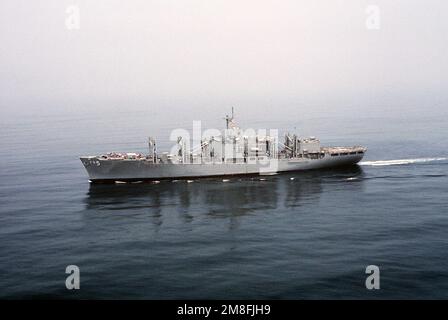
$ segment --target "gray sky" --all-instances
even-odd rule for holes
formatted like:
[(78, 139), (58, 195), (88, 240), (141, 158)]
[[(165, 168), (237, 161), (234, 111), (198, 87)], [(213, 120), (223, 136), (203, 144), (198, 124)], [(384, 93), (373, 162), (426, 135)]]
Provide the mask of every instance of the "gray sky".
[[(269, 103), (343, 107), (372, 108), (376, 106), (442, 108), (448, 103), (448, 18), (448, 2), (441, 0), (346, 1), (324, 0), (303, 1), (295, 0), (184, 0), (125, 0), (66, 1), (56, 0), (0, 0), (0, 108), (7, 109), (49, 108), (69, 104), (89, 104), (98, 103), (107, 108), (107, 101), (126, 101), (137, 104), (165, 101), (180, 102), (186, 107), (210, 103), (218, 105)], [(370, 30), (366, 27), (367, 5), (377, 5), (380, 10), (380, 29)], [(67, 8), (75, 4), (80, 10), (79, 29), (71, 30), (66, 27)]]

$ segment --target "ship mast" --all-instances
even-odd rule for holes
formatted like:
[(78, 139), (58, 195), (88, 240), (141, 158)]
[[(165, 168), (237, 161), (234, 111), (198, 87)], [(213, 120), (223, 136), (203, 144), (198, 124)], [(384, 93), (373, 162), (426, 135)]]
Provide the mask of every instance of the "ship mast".
[(229, 129), (229, 123), (233, 121), (234, 117), (234, 107), (232, 107), (232, 113), (231, 117), (228, 115), (227, 114), (225, 118), (226, 122), (226, 129)]

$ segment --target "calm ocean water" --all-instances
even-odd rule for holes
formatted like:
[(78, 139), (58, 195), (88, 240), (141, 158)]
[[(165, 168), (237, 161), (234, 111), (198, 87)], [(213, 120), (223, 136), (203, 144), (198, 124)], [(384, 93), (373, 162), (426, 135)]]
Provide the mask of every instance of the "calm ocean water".
[[(78, 156), (109, 151), (146, 151), (146, 136), (153, 135), (159, 139), (161, 148), (170, 146), (168, 139), (171, 128), (191, 128), (191, 121), (202, 119), (207, 127), (223, 127), (222, 112), (172, 113), (168, 111), (117, 110), (109, 112), (71, 112), (11, 114), (2, 117), (0, 130), (2, 158), (0, 168), (0, 298), (144, 298), (155, 299), (270, 298), (274, 299), (331, 298), (448, 298), (448, 126), (444, 117), (439, 114), (360, 116), (355, 114), (307, 115), (268, 117), (261, 113), (254, 118), (241, 110), (240, 124), (245, 127), (285, 129), (319, 137), (323, 144), (360, 144), (370, 149), (361, 165), (350, 168), (272, 176), (263, 181), (256, 179), (207, 180), (175, 183), (112, 185), (95, 186), (90, 184)], [(372, 264), (381, 267), (381, 289), (373, 292), (365, 289), (365, 267)], [(65, 268), (73, 263), (81, 269), (81, 290), (70, 291), (65, 288)]]

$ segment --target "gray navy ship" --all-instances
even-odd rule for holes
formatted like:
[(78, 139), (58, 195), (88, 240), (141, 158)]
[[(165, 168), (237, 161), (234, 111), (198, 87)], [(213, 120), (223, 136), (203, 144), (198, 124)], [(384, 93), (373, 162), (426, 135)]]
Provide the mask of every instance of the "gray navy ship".
[(328, 168), (342, 166), (354, 165), (362, 159), (366, 151), (366, 147), (360, 146), (338, 147), (322, 147), (319, 140), (315, 137), (301, 138), (296, 135), (285, 134), (283, 143), (279, 142), (278, 134), (270, 134), (248, 133), (240, 129), (235, 122), (232, 108), (232, 116), (226, 116), (226, 128), (218, 135), (205, 138), (194, 148), (187, 148), (189, 142), (186, 138), (178, 137), (175, 152), (166, 152), (158, 153), (155, 139), (148, 138), (149, 153), (145, 155), (137, 153), (123, 153), (113, 152), (96, 156), (84, 156), (80, 158), (88, 173), (90, 183), (119, 183), (185, 179), (189, 180), (199, 178), (268, 175), (272, 175), (283, 172)]

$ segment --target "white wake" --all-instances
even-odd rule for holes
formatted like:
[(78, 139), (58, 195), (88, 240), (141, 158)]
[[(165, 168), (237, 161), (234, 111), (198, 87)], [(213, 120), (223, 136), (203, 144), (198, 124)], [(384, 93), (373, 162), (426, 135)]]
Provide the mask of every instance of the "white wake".
[(437, 161), (443, 161), (448, 160), (448, 158), (444, 157), (440, 157), (436, 158), (425, 158), (407, 159), (389, 160), (367, 161), (360, 162), (359, 164), (365, 166), (383, 166), (400, 165), (404, 165), (417, 163), (421, 163)]

